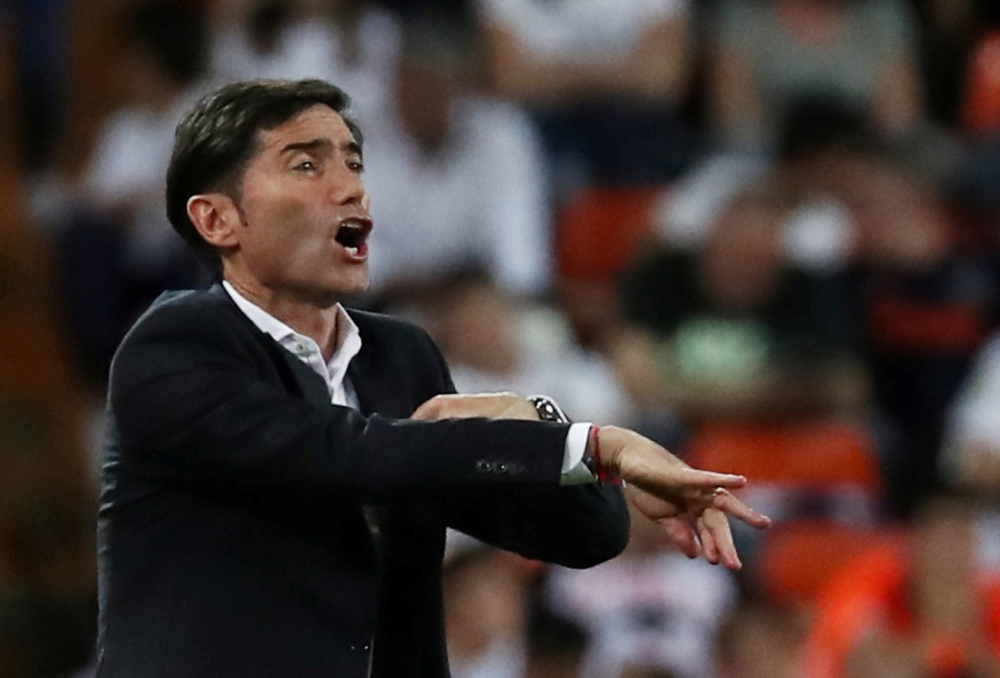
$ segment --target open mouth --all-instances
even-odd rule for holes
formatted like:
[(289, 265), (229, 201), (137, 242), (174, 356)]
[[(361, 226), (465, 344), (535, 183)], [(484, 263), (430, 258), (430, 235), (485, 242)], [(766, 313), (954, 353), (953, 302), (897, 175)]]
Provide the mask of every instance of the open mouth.
[(334, 240), (347, 249), (351, 255), (363, 255), (367, 249), (367, 238), (371, 231), (372, 227), (372, 221), (362, 218), (350, 218), (342, 221), (334, 238)]

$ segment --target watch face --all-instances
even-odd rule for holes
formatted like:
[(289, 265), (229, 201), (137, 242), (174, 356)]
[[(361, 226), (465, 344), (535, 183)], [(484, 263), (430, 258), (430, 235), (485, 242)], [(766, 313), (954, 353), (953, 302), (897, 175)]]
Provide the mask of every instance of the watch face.
[(552, 399), (545, 396), (534, 396), (529, 399), (534, 406), (541, 420), (546, 421), (560, 422), (564, 423), (569, 421), (568, 419), (558, 406)]

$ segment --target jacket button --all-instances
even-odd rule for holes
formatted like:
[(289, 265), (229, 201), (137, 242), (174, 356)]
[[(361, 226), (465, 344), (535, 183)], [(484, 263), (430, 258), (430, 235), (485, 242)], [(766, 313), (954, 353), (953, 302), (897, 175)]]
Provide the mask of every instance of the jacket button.
[(490, 463), (483, 459), (481, 459), (476, 462), (476, 471), (482, 473), (488, 473), (492, 471)]
[(517, 475), (524, 471), (524, 466), (519, 461), (515, 460), (507, 463), (507, 473), (511, 475)]
[(369, 642), (359, 642), (351, 645), (351, 650), (355, 652), (368, 652), (371, 646)]

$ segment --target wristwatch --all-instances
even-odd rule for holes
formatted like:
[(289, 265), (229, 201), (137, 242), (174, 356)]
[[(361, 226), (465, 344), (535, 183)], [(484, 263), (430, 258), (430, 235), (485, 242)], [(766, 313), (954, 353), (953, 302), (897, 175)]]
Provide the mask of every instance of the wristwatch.
[(535, 408), (540, 420), (561, 423), (571, 423), (571, 421), (555, 401), (551, 397), (543, 395), (534, 395), (527, 398)]

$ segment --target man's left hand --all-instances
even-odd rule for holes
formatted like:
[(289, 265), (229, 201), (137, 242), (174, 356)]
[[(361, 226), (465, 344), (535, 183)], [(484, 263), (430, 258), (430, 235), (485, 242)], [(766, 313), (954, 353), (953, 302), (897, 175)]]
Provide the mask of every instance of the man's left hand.
[(483, 417), (493, 419), (509, 419), (538, 420), (539, 416), (533, 404), (525, 398), (509, 392), (499, 393), (438, 395), (423, 403), (410, 417), (416, 420), (431, 421), (455, 418)]

